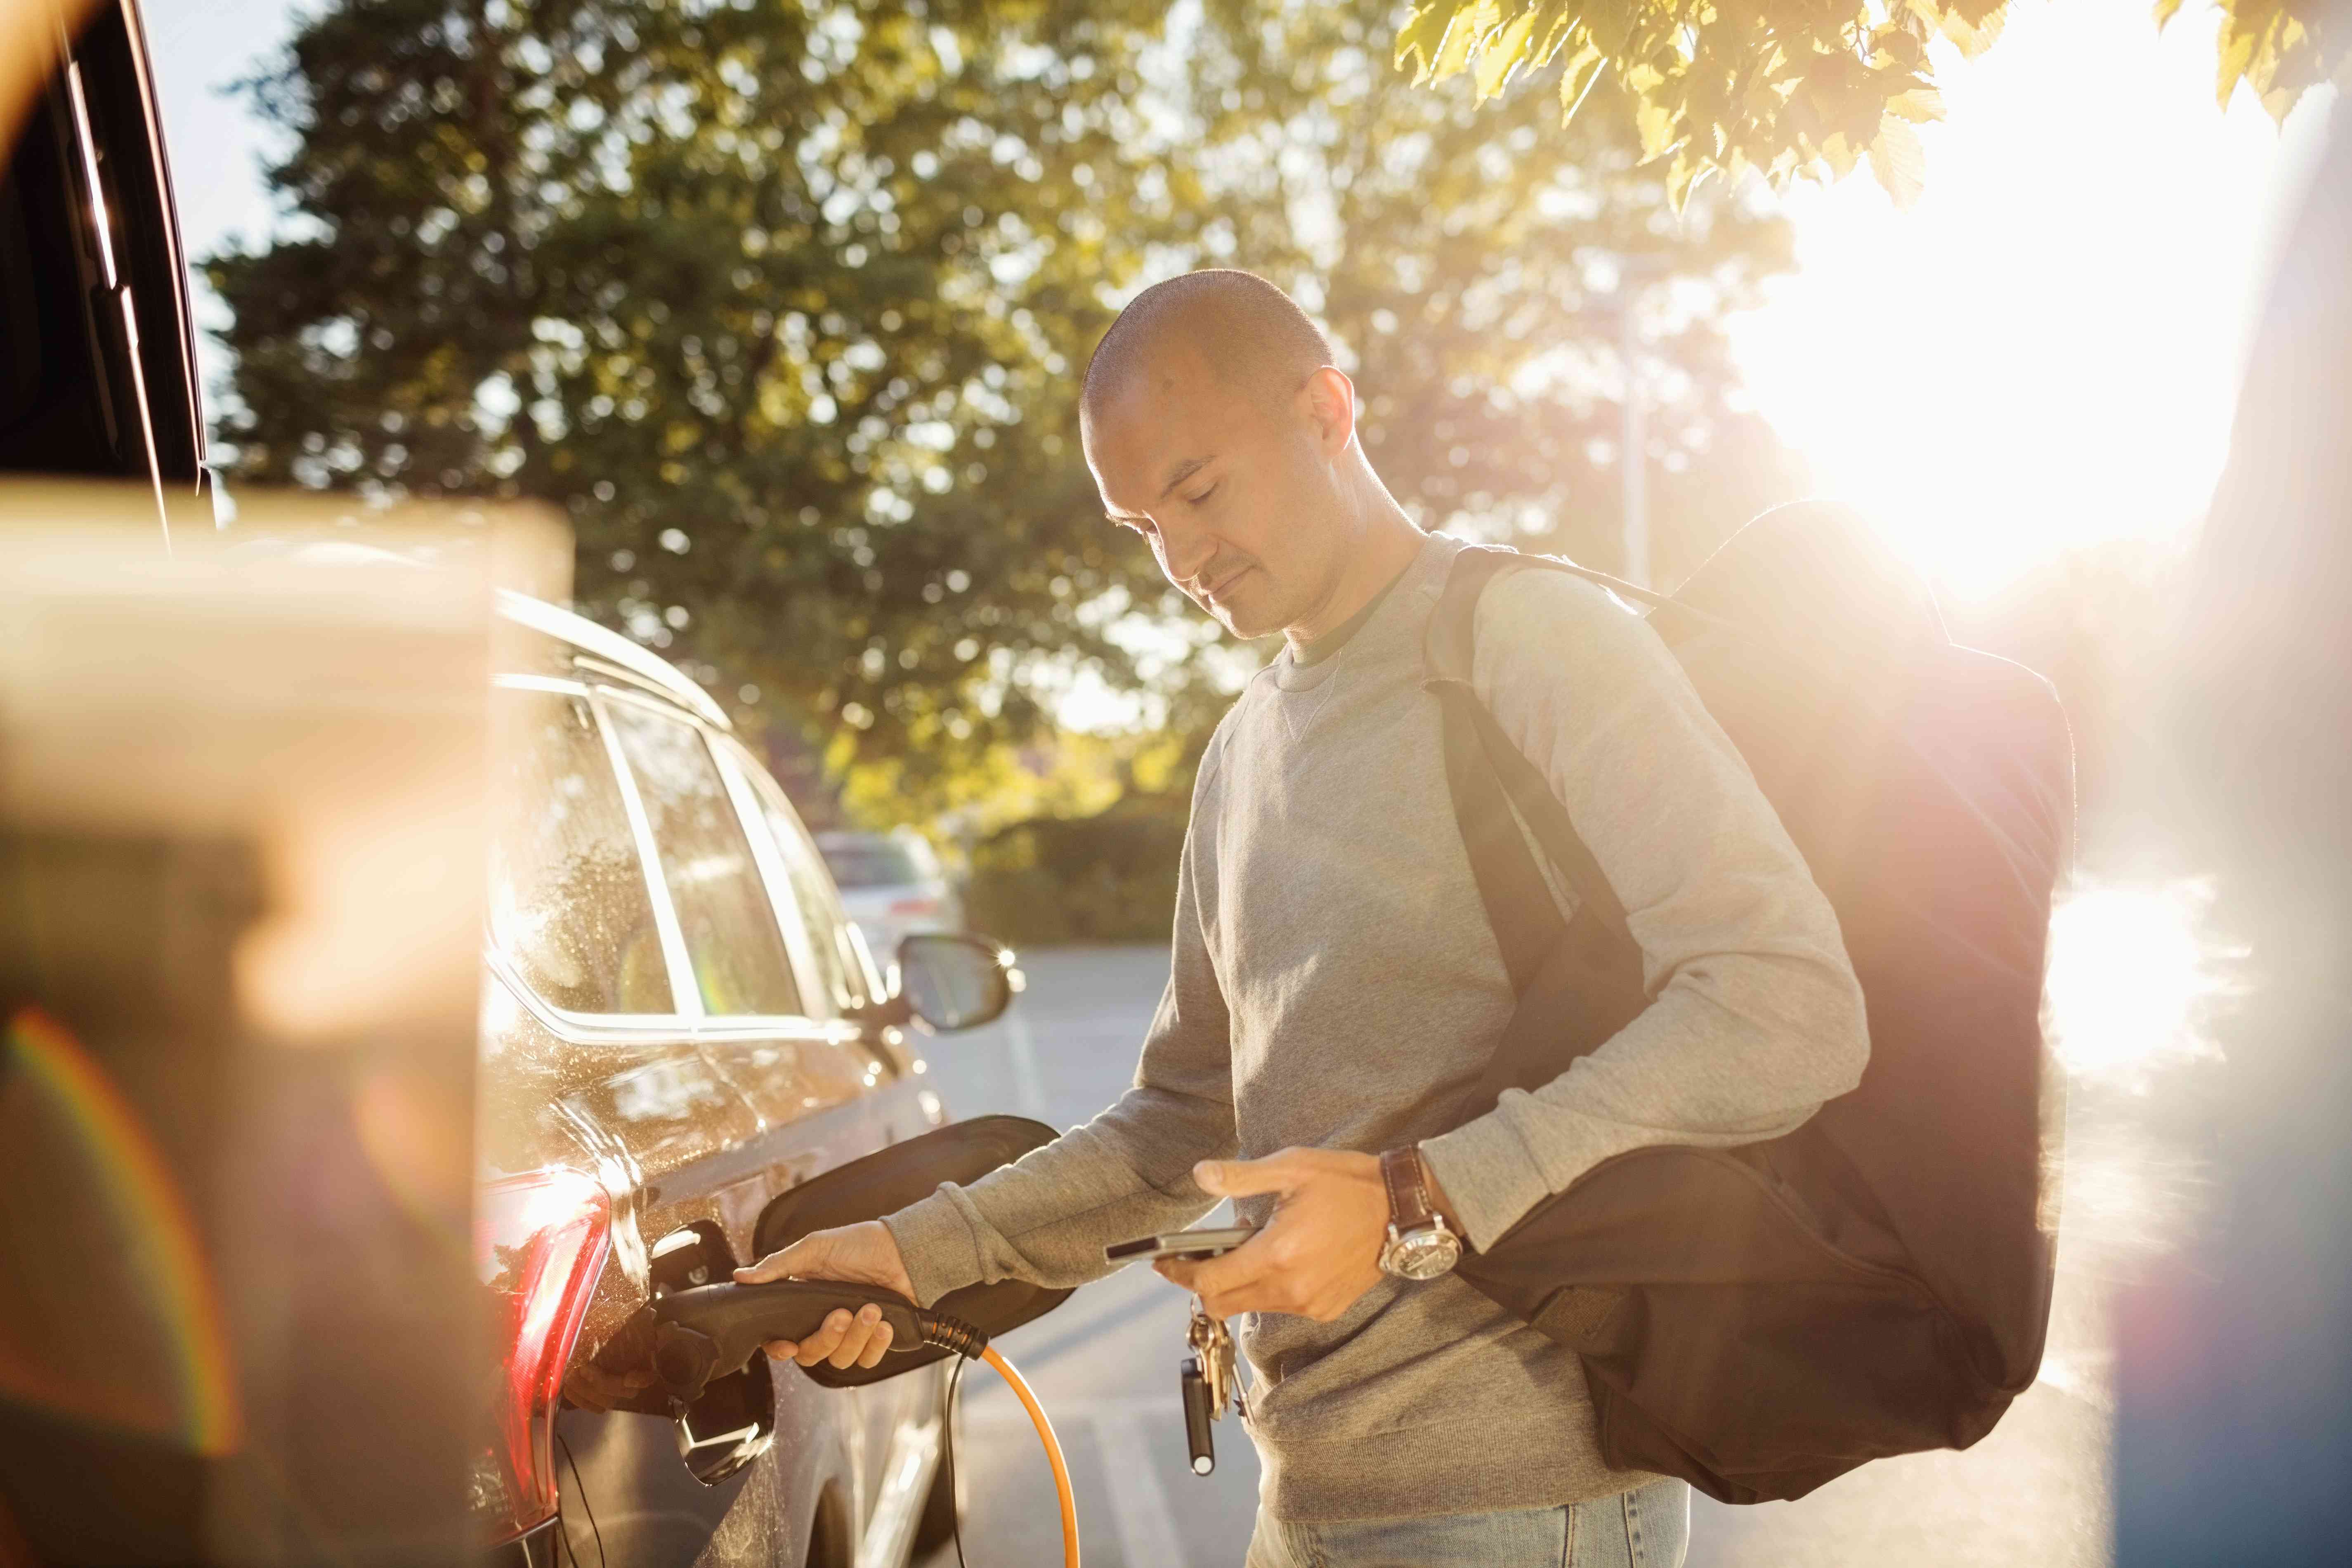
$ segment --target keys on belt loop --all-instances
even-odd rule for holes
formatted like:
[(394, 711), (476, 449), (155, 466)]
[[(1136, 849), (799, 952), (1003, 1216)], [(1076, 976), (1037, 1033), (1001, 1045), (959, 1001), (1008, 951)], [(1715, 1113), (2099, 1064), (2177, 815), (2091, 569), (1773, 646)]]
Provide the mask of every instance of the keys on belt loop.
[(1207, 1475), (1214, 1469), (1214, 1458), (1210, 1423), (1222, 1418), (1229, 1403), (1242, 1406), (1235, 1372), (1234, 1343), (1224, 1321), (1210, 1318), (1196, 1296), (1186, 1336), (1190, 1352), (1180, 1368), (1180, 1392), (1182, 1399), (1191, 1466), (1195, 1474)]

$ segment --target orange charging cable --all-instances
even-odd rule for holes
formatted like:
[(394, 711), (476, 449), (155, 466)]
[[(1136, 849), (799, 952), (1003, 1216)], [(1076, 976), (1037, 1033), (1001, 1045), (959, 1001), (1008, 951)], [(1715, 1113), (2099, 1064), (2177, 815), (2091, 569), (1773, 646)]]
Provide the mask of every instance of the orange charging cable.
[(1005, 1381), (1024, 1405), (1045, 1449), (1058, 1494), (1065, 1568), (1080, 1568), (1080, 1551), (1074, 1494), (1063, 1452), (1048, 1416), (1017, 1370), (992, 1345), (983, 1350), (981, 1356)]

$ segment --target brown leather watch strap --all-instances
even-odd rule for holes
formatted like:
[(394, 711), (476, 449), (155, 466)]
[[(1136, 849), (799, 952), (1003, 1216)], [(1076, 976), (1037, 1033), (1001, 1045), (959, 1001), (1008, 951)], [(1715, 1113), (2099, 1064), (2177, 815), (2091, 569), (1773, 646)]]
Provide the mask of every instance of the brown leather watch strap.
[(1428, 1225), (1434, 1216), (1423, 1160), (1416, 1145), (1383, 1152), (1378, 1159), (1388, 1197), (1391, 1224), (1402, 1234)]

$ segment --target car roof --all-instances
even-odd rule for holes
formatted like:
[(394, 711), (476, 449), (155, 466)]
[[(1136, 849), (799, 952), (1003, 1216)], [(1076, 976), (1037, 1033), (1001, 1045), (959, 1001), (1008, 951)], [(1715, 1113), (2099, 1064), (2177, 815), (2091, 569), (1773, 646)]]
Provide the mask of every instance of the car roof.
[(572, 612), (510, 590), (499, 591), (499, 611), (511, 621), (567, 643), (580, 650), (630, 672), (681, 703), (715, 728), (731, 731), (731, 722), (721, 707), (700, 687), (664, 659), (629, 639)]

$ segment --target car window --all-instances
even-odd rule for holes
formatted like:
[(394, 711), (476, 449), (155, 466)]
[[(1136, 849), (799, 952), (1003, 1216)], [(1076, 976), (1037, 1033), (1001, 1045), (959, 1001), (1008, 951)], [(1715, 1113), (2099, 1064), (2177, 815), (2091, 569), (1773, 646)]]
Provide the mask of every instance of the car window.
[(861, 1005), (866, 999), (866, 990), (851, 926), (843, 913), (824, 859), (778, 784), (765, 770), (747, 762), (743, 771), (751, 780), (793, 888), (794, 913), (807, 924), (809, 950), (814, 953), (823, 980), (842, 1009)]
[(879, 835), (828, 835), (819, 843), (824, 859), (840, 887), (857, 888), (911, 885), (924, 879), (924, 871), (904, 844)]
[(747, 839), (710, 752), (695, 725), (618, 700), (606, 705), (643, 801), (704, 1009), (710, 1016), (800, 1015), (803, 1011), (782, 939)]
[(668, 1014), (674, 1010), (668, 975), (644, 871), (604, 739), (586, 699), (556, 691), (501, 689), (497, 693), (503, 765), (497, 830), (492, 842), (490, 939), (538, 995), (558, 1007), (586, 1014)]

